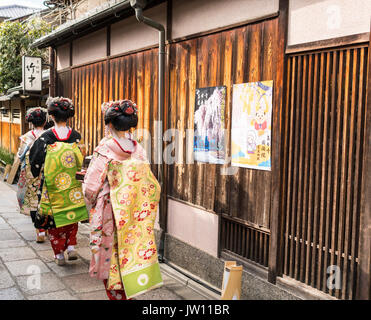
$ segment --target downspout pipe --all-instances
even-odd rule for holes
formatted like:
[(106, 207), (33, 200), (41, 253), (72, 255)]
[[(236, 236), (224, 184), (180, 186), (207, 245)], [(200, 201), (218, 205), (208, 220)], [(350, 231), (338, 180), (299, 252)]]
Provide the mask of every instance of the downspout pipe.
[[(161, 149), (157, 152), (158, 160), (157, 158), (158, 170), (158, 180), (161, 187), (163, 190), (164, 175), (162, 155), (163, 131), (163, 118), (165, 87), (165, 57), (166, 53), (165, 48), (165, 27), (161, 24), (147, 17), (143, 16), (143, 9), (145, 5), (145, 1), (131, 0), (131, 5), (135, 11), (135, 15), (138, 21), (147, 25), (152, 28), (156, 29), (159, 33), (159, 46), (158, 81), (158, 113), (157, 118), (158, 122), (157, 133), (157, 140), (158, 138), (157, 147)], [(164, 217), (164, 223), (159, 225), (161, 226), (160, 235), (160, 241), (158, 254), (160, 262), (165, 262), (164, 253), (164, 247), (167, 217)], [(166, 195), (164, 196), (162, 191), (162, 194), (160, 204), (160, 214), (167, 211), (163, 206), (166, 206)]]

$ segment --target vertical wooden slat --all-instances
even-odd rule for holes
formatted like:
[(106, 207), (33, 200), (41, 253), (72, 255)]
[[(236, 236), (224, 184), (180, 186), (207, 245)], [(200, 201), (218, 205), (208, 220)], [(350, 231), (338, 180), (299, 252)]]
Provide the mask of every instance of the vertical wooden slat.
[(358, 84), (356, 108), (357, 114), (355, 136), (356, 145), (355, 150), (354, 182), (353, 199), (353, 205), (352, 210), (353, 212), (352, 227), (350, 231), (351, 235), (351, 249), (352, 256), (350, 268), (350, 284), (352, 287), (349, 298), (352, 299), (356, 296), (356, 283), (357, 279), (356, 275), (357, 267), (356, 259), (358, 256), (358, 252), (359, 226), (359, 218), (358, 213), (360, 208), (361, 174), (361, 168), (362, 164), (361, 162), (362, 156), (361, 149), (361, 138), (363, 127), (364, 97), (365, 99), (364, 90), (364, 70), (368, 68), (364, 65), (367, 64), (367, 57), (365, 52), (366, 48), (360, 48), (358, 53), (359, 57), (359, 65), (360, 71), (358, 75)]
[[(341, 111), (342, 87), (343, 75), (343, 51), (340, 51), (338, 57), (338, 63), (337, 80), (336, 93), (337, 97), (336, 104), (336, 137), (335, 135), (336, 146), (334, 155), (334, 159), (337, 159), (334, 163), (334, 175), (335, 177), (333, 183), (334, 186), (333, 191), (333, 197), (334, 199), (332, 209), (333, 214), (332, 225), (332, 229), (331, 246), (332, 250), (330, 260), (330, 265), (335, 265), (336, 254), (334, 253), (338, 252), (337, 241), (338, 220), (339, 216), (338, 205), (338, 195), (339, 185), (338, 181), (339, 171), (339, 161), (338, 161), (340, 153), (340, 147), (339, 143), (341, 131)], [(332, 290), (330, 290), (330, 294), (334, 294)]]
[[(306, 267), (308, 263), (308, 260), (306, 256), (306, 252), (310, 246), (310, 240), (308, 240), (307, 226), (309, 222), (308, 216), (309, 179), (311, 164), (310, 160), (311, 154), (311, 123), (312, 121), (310, 108), (305, 107), (306, 126), (305, 155), (304, 171), (303, 190), (303, 215), (302, 230), (302, 234), (301, 238), (303, 242), (301, 248), (300, 257), (301, 255), (300, 265), (300, 269), (301, 281), (306, 282)], [(312, 81), (313, 59), (313, 55), (309, 55), (308, 60), (308, 71), (306, 83), (307, 89), (307, 95), (305, 103), (306, 106), (311, 106), (312, 96)]]
[[(293, 164), (293, 185), (297, 186), (298, 182), (298, 168), (299, 146), (299, 136), (298, 132), (300, 127), (299, 123), (300, 121), (300, 94), (295, 95), (295, 121), (293, 129), (295, 130), (294, 137)], [(290, 256), (290, 260), (289, 271), (291, 276), (294, 277), (295, 269), (294, 270), (295, 262), (295, 255), (297, 243), (297, 235), (296, 231), (297, 221), (297, 215), (293, 214), (291, 221), (291, 237)], [(296, 90), (299, 94), (301, 91), (301, 83), (300, 79), (302, 78), (302, 56), (298, 57), (297, 74), (298, 80), (296, 83)], [(291, 209), (292, 212), (297, 212), (297, 196), (298, 192), (297, 187), (295, 187), (292, 192), (292, 196)]]
[(358, 69), (357, 60), (357, 55), (354, 49), (349, 51), (353, 54), (350, 58), (352, 63), (352, 68), (349, 67), (349, 75), (351, 83), (351, 89), (348, 100), (350, 107), (349, 125), (349, 136), (348, 140), (349, 142), (347, 147), (348, 151), (346, 180), (346, 201), (345, 206), (344, 249), (343, 248), (344, 256), (344, 261), (342, 283), (343, 287), (342, 292), (342, 299), (347, 298), (349, 286), (348, 280), (349, 272), (349, 255), (351, 255), (350, 248), (350, 242), (351, 223), (352, 213), (351, 209), (352, 203), (352, 197), (354, 180), (353, 171), (353, 162), (355, 150), (354, 145), (355, 114), (356, 85)]
[[(322, 249), (328, 250), (327, 246), (324, 246), (325, 228), (325, 222), (327, 210), (327, 207), (325, 206), (326, 184), (328, 181), (327, 177), (328, 173), (327, 169), (328, 141), (328, 133), (329, 105), (328, 100), (329, 90), (330, 54), (326, 52), (324, 59), (325, 64), (323, 78), (325, 82), (321, 85), (325, 88), (322, 93), (323, 117), (322, 123), (323, 127), (322, 150), (322, 154), (321, 165), (322, 169), (321, 174), (321, 187), (319, 209), (320, 209), (319, 232), (318, 242), (319, 248), (318, 265), (317, 288), (321, 288), (323, 276), (326, 272), (321, 265), (327, 265), (323, 263), (324, 257), (324, 250)], [(326, 284), (324, 282), (324, 287)]]
[(366, 76), (367, 77), (366, 82), (367, 87), (366, 92), (364, 120), (365, 125), (363, 134), (365, 138), (362, 146), (363, 150), (362, 169), (363, 167), (362, 178), (361, 206), (360, 213), (360, 222), (361, 228), (360, 232), (359, 267), (357, 297), (359, 299), (371, 299), (371, 240), (371, 196), (370, 198), (371, 191), (371, 65), (371, 31), (370, 33), (370, 39), (368, 47), (368, 62)]
[(314, 195), (313, 199), (314, 203), (313, 208), (314, 212), (313, 229), (313, 237), (312, 260), (312, 270), (311, 285), (315, 287), (318, 274), (318, 262), (317, 260), (320, 253), (320, 249), (318, 248), (319, 226), (319, 222), (320, 218), (319, 213), (320, 189), (320, 185), (321, 177), (319, 173), (321, 169), (321, 146), (323, 137), (322, 132), (322, 128), (323, 121), (321, 112), (322, 106), (323, 81), (324, 61), (324, 54), (320, 52), (319, 57), (319, 72), (318, 77), (319, 83), (317, 101), (314, 103), (318, 104), (316, 106), (319, 110), (317, 117), (314, 121), (316, 126), (316, 144), (315, 151), (316, 155), (315, 159), (316, 167), (316, 172), (314, 186)]
[(286, 221), (286, 238), (284, 254), (285, 258), (284, 273), (289, 275), (290, 271), (290, 266), (291, 256), (290, 254), (293, 243), (293, 234), (291, 230), (291, 221), (293, 216), (291, 208), (292, 198), (292, 188), (288, 187), (293, 185), (292, 181), (293, 177), (293, 150), (291, 146), (293, 145), (294, 137), (295, 112), (293, 91), (296, 85), (296, 77), (297, 59), (294, 57), (290, 59), (292, 62), (292, 68), (290, 86), (291, 84), (290, 99), (290, 113), (289, 111), (290, 119), (290, 123), (289, 128), (291, 128), (288, 133), (289, 140), (289, 144), (286, 150), (289, 150), (288, 155), (287, 185), (286, 194), (287, 195), (286, 202), (286, 212), (287, 216)]
[[(339, 206), (340, 216), (338, 238), (338, 254), (336, 262), (336, 265), (342, 269), (343, 269), (343, 262), (342, 255), (344, 248), (344, 238), (345, 222), (345, 218), (344, 214), (341, 214), (345, 211), (346, 191), (346, 180), (347, 160), (346, 156), (348, 145), (348, 123), (347, 119), (348, 107), (349, 80), (349, 72), (345, 72), (344, 89), (344, 98), (342, 106), (343, 111), (342, 134), (342, 153), (340, 183), (340, 202)], [(350, 58), (350, 54), (349, 50), (346, 50), (345, 55), (345, 66), (348, 71), (349, 68)], [(337, 290), (336, 295), (338, 298), (342, 296), (342, 292), (339, 290)], [(342, 291), (344, 291), (344, 283), (342, 283)]]
[[(328, 166), (327, 168), (329, 181), (336, 179), (336, 174), (334, 174), (334, 143), (331, 142), (334, 141), (336, 118), (336, 97), (335, 93), (336, 87), (335, 83), (336, 79), (337, 53), (336, 51), (332, 54), (331, 65), (331, 86), (329, 90), (330, 99), (329, 103), (330, 103), (329, 119), (330, 123), (329, 127)], [(323, 283), (325, 284), (327, 281), (327, 268), (330, 264), (331, 251), (335, 251), (331, 244), (331, 238), (334, 231), (334, 220), (333, 220), (335, 216), (333, 210), (331, 210), (333, 198), (333, 183), (327, 183), (326, 206), (328, 209), (326, 220), (326, 235), (325, 242), (327, 248), (324, 255), (324, 266)], [(328, 292), (327, 287), (323, 291)]]
[[(298, 145), (297, 144), (298, 150), (298, 181), (297, 202), (297, 206), (298, 218), (296, 224), (296, 245), (295, 252), (294, 277), (296, 278), (300, 278), (300, 257), (301, 247), (305, 245), (302, 242), (302, 211), (302, 201), (303, 191), (304, 186), (303, 175), (299, 173), (303, 172), (305, 156), (305, 131), (301, 130), (299, 134), (300, 139)], [(301, 89), (302, 93), (299, 101), (297, 106), (300, 111), (300, 128), (305, 128), (305, 122), (306, 110), (305, 106), (306, 94), (306, 87), (307, 65), (307, 57), (304, 56), (302, 60), (303, 70), (302, 68)]]
[(271, 189), (272, 191), (270, 205), (271, 210), (270, 215), (270, 225), (271, 233), (269, 249), (268, 277), (268, 281), (275, 283), (277, 275), (281, 274), (281, 258), (283, 217), (283, 213), (280, 211), (281, 207), (281, 187), (282, 183), (281, 168), (281, 140), (283, 136), (282, 120), (284, 115), (284, 90), (283, 86), (285, 82), (286, 55), (284, 53), (287, 43), (288, 13), (289, 1), (285, 0), (279, 0), (279, 13), (278, 22), (276, 26), (277, 40), (274, 50), (276, 52), (275, 59), (275, 63), (273, 64), (275, 89), (274, 91), (272, 117), (272, 152)]

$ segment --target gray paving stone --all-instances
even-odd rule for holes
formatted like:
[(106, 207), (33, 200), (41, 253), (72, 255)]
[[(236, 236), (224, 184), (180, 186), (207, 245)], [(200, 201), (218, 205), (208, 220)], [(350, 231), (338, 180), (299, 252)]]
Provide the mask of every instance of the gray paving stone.
[(88, 263), (90, 263), (91, 257), (91, 251), (90, 247), (79, 247), (77, 250), (78, 255), (84, 260)]
[(18, 248), (14, 248), (0, 249), (0, 259), (1, 257), (4, 262), (10, 261), (23, 260), (35, 258), (36, 256), (35, 252), (31, 249), (27, 247), (20, 247)]
[[(37, 251), (37, 254), (43, 262), (54, 262), (54, 254), (53, 250), (44, 250), (42, 251)], [(50, 249), (50, 246), (49, 247)]]
[(50, 272), (50, 271), (44, 263), (39, 259), (33, 259), (29, 260), (24, 260), (8, 262), (5, 262), (6, 267), (7, 267), (13, 276), (29, 275), (35, 273), (43, 273)]
[(10, 230), (13, 228), (11, 226), (5, 223), (4, 224), (0, 224), (0, 230)]
[(90, 227), (89, 223), (83, 223), (79, 222), (78, 226), (79, 232), (79, 234), (84, 235), (90, 235)]
[(0, 212), (6, 213), (9, 212), (15, 212), (19, 214), (19, 207), (14, 203), (17, 203), (17, 200), (5, 199), (7, 198), (6, 196), (2, 194), (2, 201), (0, 205)]
[(82, 293), (100, 290), (100, 289), (104, 289), (104, 285), (102, 280), (100, 280), (90, 277), (88, 273), (83, 273), (85, 274), (79, 274), (66, 277), (63, 278), (65, 284), (76, 293)]
[(9, 218), (5, 219), (7, 220), (7, 223), (11, 224), (13, 226), (21, 224), (25, 224), (32, 225), (32, 221), (31, 218), (27, 217), (26, 217), (19, 215), (19, 217)]
[(86, 264), (80, 259), (73, 261), (67, 261), (67, 256), (66, 258), (66, 265), (62, 266), (58, 266), (55, 262), (47, 263), (47, 266), (51, 269), (60, 277), (64, 277), (72, 275), (77, 274), (87, 273), (89, 268), (87, 264)]
[(53, 292), (49, 293), (34, 295), (28, 297), (28, 300), (78, 300), (78, 298), (73, 296), (66, 290), (62, 290), (62, 291)]
[(16, 280), (21, 290), (28, 295), (42, 294), (52, 292), (63, 290), (66, 288), (60, 279), (52, 272), (48, 272), (30, 276), (20, 276), (16, 278)]
[(2, 230), (0, 233), (0, 241), (9, 240), (15, 240), (20, 239), (20, 237), (17, 233), (16, 231), (12, 230)]
[(6, 210), (5, 210), (0, 207), (0, 216), (5, 219), (12, 218), (20, 217), (19, 216), (20, 214), (18, 209)]
[(18, 224), (12, 225), (14, 229), (18, 232), (21, 232), (30, 231), (34, 232), (36, 238), (36, 231), (34, 227), (31, 223), (21, 223), (23, 224)]
[(77, 237), (77, 243), (76, 247), (78, 248), (82, 247), (86, 247), (89, 246), (89, 242), (90, 242), (88, 237), (87, 236), (83, 236), (78, 234)]
[(35, 234), (35, 240), (33, 241), (29, 241), (28, 244), (34, 249), (38, 252), (39, 251), (51, 250), (51, 245), (49, 240), (47, 236), (45, 237), (45, 241), (42, 243), (37, 243), (36, 240), (36, 232)]
[(0, 289), (8, 288), (14, 286), (15, 283), (14, 282), (10, 275), (10, 274), (6, 269), (4, 265), (0, 263)]
[(28, 241), (35, 241), (36, 239), (36, 233), (33, 229), (32, 231), (26, 231), (20, 232), (18, 233), (22, 236), (21, 237)]
[[(17, 240), (8, 240), (0, 241), (0, 249), (7, 248), (14, 248), (26, 246), (26, 242), (20, 239), (15, 239)], [(3, 232), (2, 230), (1, 232)]]
[(109, 300), (105, 290), (99, 290), (101, 291), (97, 291), (86, 293), (82, 293), (77, 296), (82, 300)]
[(15, 287), (10, 287), (12, 288), (2, 289), (0, 291), (0, 300), (24, 300), (24, 297), (20, 291)]

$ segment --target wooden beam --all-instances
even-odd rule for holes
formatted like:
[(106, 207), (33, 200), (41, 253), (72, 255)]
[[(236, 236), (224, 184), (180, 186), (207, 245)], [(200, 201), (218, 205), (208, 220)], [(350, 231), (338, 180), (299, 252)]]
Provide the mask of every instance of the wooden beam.
[(108, 58), (111, 54), (111, 25), (109, 25), (107, 26), (106, 39), (106, 55)]
[(50, 67), (49, 84), (50, 82), (49, 91), (49, 96), (54, 97), (56, 94), (56, 74), (55, 70), (56, 66), (55, 61), (56, 59), (55, 48), (51, 47), (49, 47), (49, 59)]
[(371, 192), (371, 66), (370, 68), (371, 60), (371, 38), (370, 36), (368, 50), (368, 62), (366, 98), (365, 107), (366, 105), (365, 118), (365, 136), (363, 150), (364, 150), (363, 159), (362, 185), (361, 196), (360, 227), (360, 239), (359, 260), (358, 281), (356, 299), (368, 300), (371, 299), (371, 196), (370, 198)]
[(69, 46), (69, 67), (72, 67), (73, 65), (73, 41), (70, 41)]
[(20, 112), (21, 130), (21, 135), (25, 134), (27, 131), (27, 124), (25, 120), (26, 112), (26, 108), (25, 101), (26, 100), (22, 99), (20, 101)]
[(172, 11), (173, 13), (173, 0), (168, 0), (167, 3), (167, 14), (166, 31), (166, 39), (167, 41), (171, 41), (172, 37), (172, 32), (173, 16)]
[[(163, 175), (162, 180), (163, 185), (162, 186), (159, 222), (160, 226), (164, 233), (167, 233), (168, 213), (168, 195), (167, 197), (168, 186), (169, 166), (165, 163), (163, 163), (162, 166)], [(168, 121), (168, 114), (170, 99), (170, 92), (171, 88), (170, 77), (170, 46), (167, 42), (165, 49), (167, 53), (166, 57), (165, 66), (165, 90), (164, 105), (162, 114), (162, 118), (163, 132), (164, 132), (169, 128)], [(167, 13), (166, 32), (166, 36), (168, 40), (171, 35), (172, 15), (172, 0), (168, 0), (167, 3)], [(166, 144), (163, 140), (162, 150), (165, 150)]]
[(276, 62), (274, 66), (274, 88), (272, 122), (272, 159), (271, 182), (271, 206), (270, 215), (271, 231), (268, 262), (268, 281), (272, 283), (276, 283), (276, 278), (281, 272), (281, 255), (282, 233), (281, 191), (282, 180), (281, 167), (281, 143), (284, 132), (282, 126), (284, 114), (284, 79), (286, 75), (286, 59), (285, 50), (287, 41), (288, 21), (288, 14), (289, 0), (279, 0), (279, 6), (278, 29), (278, 39), (276, 47)]
[(286, 50), (286, 54), (290, 54), (300, 52), (304, 52), (330, 48), (342, 47), (352, 45), (356, 45), (356, 44), (368, 42), (370, 36), (369, 32), (365, 32), (367, 33), (362, 33), (358, 34), (334, 38), (299, 44), (288, 46)]

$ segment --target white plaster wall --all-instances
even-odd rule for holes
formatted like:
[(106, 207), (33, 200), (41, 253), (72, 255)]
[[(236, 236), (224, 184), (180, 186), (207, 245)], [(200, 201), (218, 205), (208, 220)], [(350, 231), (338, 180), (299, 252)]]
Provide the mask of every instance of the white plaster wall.
[(80, 16), (93, 9), (106, 3), (109, 0), (86, 0), (84, 1), (80, 1), (75, 11), (75, 18), (79, 18)]
[(289, 0), (289, 17), (288, 40), (288, 45), (292, 45), (297, 44), (339, 37), (361, 33), (370, 32), (371, 0)]
[(218, 242), (218, 216), (215, 214), (169, 199), (168, 202), (168, 233), (178, 239), (210, 254), (210, 255), (217, 256)]
[(107, 49), (107, 28), (102, 29), (77, 39), (73, 41), (72, 60), (73, 65), (77, 65), (89, 62), (106, 57)]
[[(111, 26), (111, 55), (115, 55), (141, 49), (149, 46), (158, 44), (159, 35), (158, 31), (142, 23), (139, 23), (134, 16), (116, 23)], [(167, 12), (166, 14), (167, 7), (166, 2), (153, 8), (144, 11), (144, 15), (164, 25), (166, 30), (166, 20)]]
[(60, 70), (66, 68), (70, 66), (70, 44), (68, 43), (57, 47), (57, 54), (56, 52), (57, 60), (57, 70)]
[(230, 25), (248, 20), (257, 18), (277, 12), (279, 7), (279, 0), (185, 0), (174, 0), (173, 5), (173, 14), (172, 37), (173, 39), (190, 35)]

